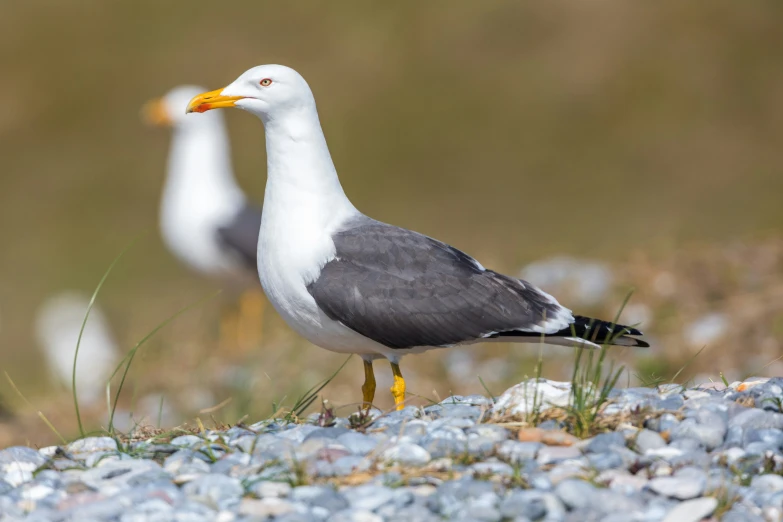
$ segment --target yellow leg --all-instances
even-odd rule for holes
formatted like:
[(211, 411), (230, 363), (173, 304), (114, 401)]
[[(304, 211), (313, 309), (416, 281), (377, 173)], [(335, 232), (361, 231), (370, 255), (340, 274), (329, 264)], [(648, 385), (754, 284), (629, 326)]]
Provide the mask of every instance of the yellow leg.
[(396, 409), (399, 410), (403, 409), (404, 405), (405, 389), (405, 382), (400, 370), (400, 368), (398, 364), (391, 362), (394, 378), (394, 383), (391, 388), (395, 403)]
[(244, 350), (257, 347), (260, 343), (262, 336), (263, 318), (263, 314), (265, 306), (265, 299), (263, 295), (260, 291), (249, 291), (241, 296), (239, 303), (239, 315), (237, 329), (237, 339), (240, 349)]
[(368, 411), (372, 405), (376, 388), (376, 383), (373, 370), (372, 361), (364, 360), (364, 366), (365, 380), (362, 386), (363, 400), (363, 410)]

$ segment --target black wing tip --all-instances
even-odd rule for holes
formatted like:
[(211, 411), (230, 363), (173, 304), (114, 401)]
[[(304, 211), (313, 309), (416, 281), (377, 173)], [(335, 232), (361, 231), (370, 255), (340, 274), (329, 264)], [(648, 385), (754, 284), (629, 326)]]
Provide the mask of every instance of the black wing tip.
[(646, 341), (625, 335), (618, 337), (624, 341), (629, 341), (635, 344), (615, 343), (608, 343), (610, 344), (626, 346), (638, 348), (649, 348), (650, 344)]
[(573, 331), (577, 336), (600, 344), (603, 343), (611, 345), (620, 345), (644, 348), (651, 347), (646, 341), (635, 338), (635, 337), (645, 335), (639, 329), (632, 327), (583, 316), (574, 316), (574, 323), (568, 329)]

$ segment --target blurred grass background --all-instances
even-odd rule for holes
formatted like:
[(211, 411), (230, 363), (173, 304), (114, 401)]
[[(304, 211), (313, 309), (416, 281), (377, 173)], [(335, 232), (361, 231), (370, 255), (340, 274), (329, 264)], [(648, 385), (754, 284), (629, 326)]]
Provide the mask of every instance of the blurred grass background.
[[(38, 407), (61, 404), (63, 393), (51, 382), (32, 330), (36, 310), (48, 296), (70, 288), (90, 293), (115, 255), (139, 233), (148, 233), (119, 264), (99, 298), (123, 351), (178, 309), (217, 289), (216, 285), (184, 270), (163, 247), (156, 228), (169, 135), (140, 124), (140, 105), (179, 84), (194, 83), (217, 89), (257, 63), (282, 63), (298, 69), (313, 87), (330, 148), (347, 194), (360, 209), (374, 217), (440, 238), (478, 257), (484, 265), (514, 274), (529, 261), (561, 254), (609, 263), (616, 275), (614, 293), (592, 310), (611, 315), (631, 285), (656, 319), (646, 328), (660, 344), (642, 360), (646, 373), (671, 376), (691, 355), (679, 333), (690, 319), (749, 291), (732, 273), (764, 274), (753, 280), (751, 293), (777, 287), (783, 268), (780, 237), (783, 220), (783, 39), (781, 2), (653, 2), (369, 1), (311, 2), (99, 1), (7, 0), (0, 23), (0, 224), (0, 365)], [(180, 318), (143, 349), (140, 366), (130, 372), (137, 396), (157, 392), (173, 404), (199, 386), (216, 389), (198, 407), (237, 397), (219, 415), (266, 414), (272, 400), (310, 386), (339, 365), (343, 357), (316, 349), (296, 337), (267, 309), (262, 350), (227, 354), (215, 351), (219, 299)], [(249, 195), (260, 203), (265, 179), (263, 130), (257, 119), (238, 111), (227, 111), (236, 174)], [(726, 354), (759, 352), (770, 359), (780, 352), (783, 320), (780, 292), (756, 300), (763, 317), (751, 315), (724, 345)], [(496, 345), (470, 348), (474, 356), (489, 362), (482, 376), (497, 393), (529, 372), (536, 349)], [(482, 391), (477, 379), (467, 382), (448, 374), (440, 352), (408, 364), (409, 387), (425, 396)], [(325, 392), (336, 404), (358, 400), (358, 358)], [(706, 357), (702, 370), (746, 372), (733, 357)], [(543, 372), (554, 379), (567, 373), (569, 352), (560, 350)], [(654, 290), (661, 272), (688, 282), (662, 298)], [(37, 424), (9, 436), (45, 441), (51, 434)], [(2, 381), (0, 399), (12, 411), (22, 403)], [(199, 408), (185, 403), (172, 418), (181, 419)], [(238, 379), (226, 361), (237, 363), (248, 374)], [(378, 362), (379, 378), (389, 371)], [(752, 345), (744, 332), (755, 331)], [(382, 406), (391, 401), (379, 392)]]

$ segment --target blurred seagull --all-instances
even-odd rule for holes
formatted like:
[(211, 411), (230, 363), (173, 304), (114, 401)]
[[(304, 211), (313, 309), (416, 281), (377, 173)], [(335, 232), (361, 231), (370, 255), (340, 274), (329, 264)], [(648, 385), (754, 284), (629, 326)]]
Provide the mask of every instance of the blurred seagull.
[[(65, 292), (49, 298), (38, 310), (35, 324), (36, 336), (42, 349), (51, 374), (62, 385), (71, 388), (75, 349), (90, 300), (89, 296), (76, 292)], [(96, 304), (92, 309), (82, 335), (75, 373), (77, 396), (80, 404), (87, 407), (96, 405), (103, 396), (107, 382), (119, 359), (119, 350), (106, 317)]]
[[(185, 109), (190, 99), (205, 89), (194, 86), (178, 86), (159, 99), (151, 101), (144, 106), (143, 114), (147, 122), (154, 125), (172, 127), (173, 133), (161, 206), (160, 225), (164, 243), (175, 256), (193, 270), (226, 283), (235, 290), (251, 289), (241, 299), (237, 333), (240, 346), (249, 343), (263, 310), (263, 298), (257, 289), (258, 281), (256, 250), (261, 220), (261, 209), (248, 202), (235, 180), (231, 164), (229, 142), (222, 115), (214, 113), (204, 118), (186, 116)], [(224, 342), (234, 329), (225, 315), (221, 335)]]
[(187, 106), (188, 113), (235, 106), (257, 115), (265, 126), (268, 171), (262, 222), (258, 247), (260, 280), (270, 301), (291, 327), (315, 344), (331, 351), (360, 354), (364, 361), (365, 382), (362, 388), (365, 407), (373, 403), (375, 384), (372, 361), (378, 357), (390, 360), (395, 381), (391, 389), (398, 410), (404, 406), (405, 384), (399, 366), (400, 357), (433, 349), (486, 341), (539, 342), (544, 334), (550, 344), (595, 346), (599, 343), (643, 347), (649, 344), (630, 336), (643, 335), (637, 329), (576, 315), (530, 283), (484, 268), (479, 262), (451, 246), (418, 233), (373, 220), (359, 212), (348, 199), (341, 186), (320, 125), (314, 97), (306, 81), (295, 70), (279, 65), (263, 65), (248, 70), (229, 86), (194, 97)]

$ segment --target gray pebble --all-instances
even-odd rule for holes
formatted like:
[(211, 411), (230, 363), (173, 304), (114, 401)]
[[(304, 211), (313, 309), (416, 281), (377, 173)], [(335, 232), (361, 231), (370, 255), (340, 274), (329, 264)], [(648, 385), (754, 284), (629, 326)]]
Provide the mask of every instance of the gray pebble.
[(350, 505), (344, 496), (330, 487), (322, 486), (300, 486), (293, 489), (291, 493), (292, 500), (298, 501), (310, 506), (326, 509), (329, 513), (340, 511), (345, 509)]
[(264, 481), (259, 481), (252, 484), (247, 488), (248, 492), (259, 498), (283, 498), (287, 497), (291, 494), (292, 488), (290, 484), (284, 482)]
[(183, 491), (185, 495), (212, 508), (219, 509), (228, 509), (239, 503), (240, 497), (244, 494), (244, 490), (239, 480), (222, 475), (209, 474), (198, 477), (183, 486)]
[(330, 522), (383, 522), (383, 518), (378, 515), (367, 510), (356, 509), (352, 508), (353, 509), (347, 509), (333, 514), (329, 519)]
[(366, 455), (375, 449), (378, 444), (378, 441), (364, 434), (351, 431), (337, 436), (337, 441), (344, 446), (355, 455)]
[(77, 440), (66, 446), (65, 451), (70, 455), (77, 459), (85, 459), (89, 455), (95, 453), (115, 452), (119, 450), (116, 442), (113, 438), (107, 437), (89, 437)]
[(681, 500), (691, 499), (700, 496), (704, 492), (707, 481), (707, 477), (703, 470), (696, 468), (689, 467), (680, 469), (671, 477), (660, 477), (652, 479), (648, 484), (649, 489), (660, 495)]
[(520, 464), (526, 461), (535, 459), (539, 451), (544, 445), (537, 442), (523, 442), (508, 440), (501, 443), (496, 449), (496, 453), (499, 458), (511, 464)]
[(472, 464), (468, 468), (474, 475), (484, 477), (501, 476), (508, 477), (512, 476), (514, 472), (513, 468), (508, 463), (487, 461)]
[(667, 446), (665, 441), (657, 432), (647, 429), (641, 429), (635, 439), (635, 444), (640, 454), (644, 454), (649, 450), (657, 449)]
[(671, 431), (672, 442), (682, 438), (692, 438), (697, 440), (709, 450), (715, 449), (723, 444), (728, 427), (726, 420), (720, 415), (708, 410), (701, 409), (696, 411), (694, 416), (685, 419)]
[(403, 443), (391, 447), (384, 451), (382, 455), (384, 460), (391, 463), (398, 463), (405, 466), (422, 466), (428, 463), (432, 458), (429, 452), (420, 446), (410, 443)]
[(624, 466), (624, 461), (621, 455), (616, 452), (606, 452), (604, 453), (595, 453), (588, 455), (588, 460), (591, 466), (597, 471), (604, 471), (608, 469), (618, 468)]
[(677, 505), (671, 510), (667, 514), (662, 522), (699, 522), (713, 513), (718, 505), (718, 501), (712, 497), (704, 497), (683, 502)]
[(369, 459), (356, 455), (343, 456), (331, 464), (332, 470), (334, 476), (347, 476), (353, 473), (369, 470), (371, 463)]
[(190, 434), (192, 435), (187, 435), (179, 436), (171, 440), (170, 443), (171, 445), (179, 447), (186, 447), (190, 448), (197, 447), (204, 444), (205, 440), (197, 436)]
[(605, 453), (617, 447), (625, 447), (625, 440), (622, 434), (617, 432), (607, 432), (595, 436), (588, 444), (586, 450), (587, 453)]
[(394, 492), (389, 488), (384, 486), (364, 485), (352, 489), (346, 496), (352, 508), (360, 510), (373, 511), (385, 504), (391, 501), (394, 497)]
[(544, 446), (538, 451), (537, 460), (541, 465), (551, 464), (581, 457), (581, 452), (576, 446)]
[(543, 497), (543, 493), (535, 491), (514, 491), (502, 501), (500, 505), (500, 512), (503, 517), (512, 518), (519, 516), (525, 516), (532, 521), (536, 521), (542, 519), (546, 516), (547, 512), (546, 504)]
[(170, 480), (172, 476), (153, 461), (145, 460), (118, 460), (109, 462), (83, 472), (79, 476), (80, 481), (89, 487), (106, 495), (113, 495), (128, 489), (146, 484)]
[(591, 484), (582, 480), (573, 479), (569, 479), (562, 482), (555, 487), (555, 493), (560, 499), (564, 505), (573, 510), (578, 510), (585, 509), (591, 506), (592, 501), (597, 489)]

